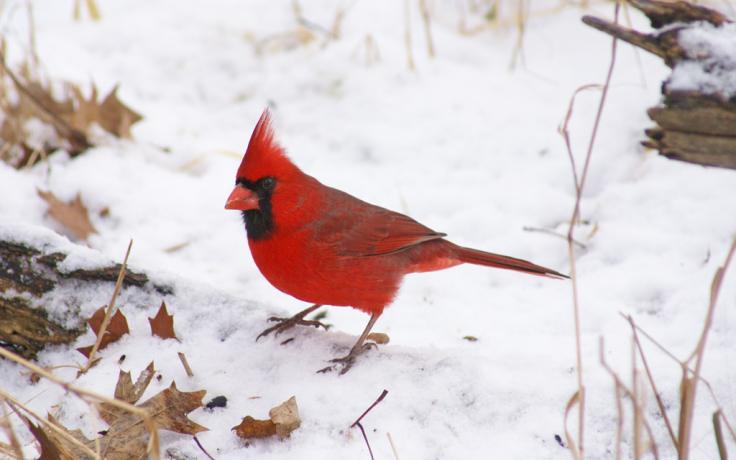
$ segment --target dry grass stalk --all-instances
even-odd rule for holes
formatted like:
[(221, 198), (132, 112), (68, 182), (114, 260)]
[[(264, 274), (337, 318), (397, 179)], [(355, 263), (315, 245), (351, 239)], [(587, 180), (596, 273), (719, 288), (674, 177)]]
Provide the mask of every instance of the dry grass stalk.
[[(529, 226), (522, 227), (522, 231), (541, 233), (567, 240), (567, 236), (556, 232), (556, 231), (546, 228), (535, 227)], [(573, 243), (578, 246), (582, 250), (588, 249), (586, 245), (574, 239)]]
[(392, 450), (392, 454), (393, 454), (395, 460), (400, 460), (399, 457), (395, 444), (391, 435), (390, 432), (387, 432), (387, 437)]
[(178, 352), (178, 356), (183, 366), (188, 377), (193, 377), (194, 375), (193, 371), (192, 370), (184, 353), (180, 352)]
[(666, 410), (665, 405), (658, 390), (639, 338), (636, 327), (631, 316), (626, 316), (627, 319), (632, 329), (634, 343), (638, 351), (639, 356), (641, 359), (649, 382), (655, 397), (660, 413), (662, 416), (672, 442), (675, 447), (677, 446), (677, 440)]
[[(569, 140), (568, 123), (573, 109), (569, 109), (561, 130), (565, 139), (573, 171), (575, 182), (576, 199), (572, 215), (570, 219), (567, 238), (568, 242), (568, 255), (570, 263), (570, 275), (572, 283), (572, 294), (575, 331), (576, 357), (576, 369), (578, 389), (571, 401), (576, 400), (578, 407), (578, 449), (575, 453), (574, 444), (568, 442), (575, 458), (584, 458), (585, 404), (585, 389), (583, 375), (580, 322), (580, 307), (578, 293), (578, 285), (575, 256), (574, 229), (580, 218), (580, 203), (596, 138), (597, 133), (616, 61), (617, 39), (613, 38), (611, 49), (611, 58), (590, 138), (581, 175), (578, 181), (574, 158)], [(619, 5), (617, 1), (614, 13), (614, 23), (618, 24), (619, 10)], [(569, 402), (566, 414), (570, 407)], [(577, 89), (572, 98), (577, 94)]]
[[(98, 21), (102, 18), (95, 0), (86, 0), (85, 4), (89, 13), (90, 17), (93, 21)], [(78, 21), (81, 20), (81, 0), (75, 0), (73, 14), (74, 19)]]
[(420, 10), (422, 17), (424, 26), (427, 45), (428, 56), (431, 58), (435, 58), (435, 50), (431, 27), (431, 16), (426, 0), (419, 0), (419, 4)]
[(5, 397), (0, 398), (0, 402), (3, 408), (3, 415), (0, 419), (0, 427), (5, 433), (10, 443), (9, 445), (8, 454), (13, 454), (16, 459), (23, 460), (24, 458), (21, 445), (18, 439), (14, 429), (9, 419), (10, 415), (6, 409), (7, 401)]
[(415, 71), (416, 69), (413, 56), (412, 45), (411, 23), (410, 18), (410, 7), (409, 0), (404, 0), (405, 33), (405, 44), (407, 56), (407, 65), (410, 71)]
[(82, 374), (86, 373), (94, 363), (95, 355), (102, 341), (115, 310), (115, 302), (121, 288), (127, 267), (128, 258), (134, 241), (131, 239), (127, 248), (125, 256), (119, 272), (111, 299), (105, 312), (105, 316), (101, 325), (99, 333), (90, 353), (86, 365), (78, 372)]
[(568, 423), (567, 423), (569, 414), (573, 407), (577, 406), (581, 407), (581, 396), (580, 390), (577, 390), (569, 400), (565, 408), (563, 425), (565, 430), (565, 435), (567, 444), (572, 456), (573, 456), (574, 460), (582, 460), (582, 450), (577, 445), (574, 438), (568, 428)]
[(523, 45), (528, 17), (528, 13), (526, 7), (526, 0), (517, 0), (517, 11), (515, 19), (517, 30), (517, 40), (513, 50), (510, 66), (509, 65), (510, 70), (515, 70), (518, 61), (520, 61), (523, 66), (525, 66), (525, 61), (523, 49)]
[(85, 389), (64, 381), (37, 365), (1, 347), (0, 348), (0, 356), (10, 360), (43, 377), (92, 404), (105, 403), (132, 413), (142, 418), (150, 434), (149, 450), (151, 457), (155, 460), (160, 460), (160, 448), (158, 436), (158, 432), (151, 416), (147, 411), (143, 409), (114, 398), (110, 398), (95, 392)]
[(623, 408), (622, 393), (621, 389), (619, 385), (615, 385), (614, 388), (616, 402), (617, 420), (615, 442), (615, 460), (621, 460), (622, 450), (622, 445), (624, 421), (624, 413)]
[(7, 402), (17, 415), (22, 418), (24, 417), (20, 414), (20, 410), (22, 410), (40, 423), (83, 451), (96, 460), (101, 460), (99, 453), (94, 451), (77, 439), (69, 434), (67, 431), (61, 428), (55, 423), (37, 414), (25, 405), (14, 398), (2, 389), (0, 389), (0, 394)]
[[(683, 377), (681, 382), (682, 400), (680, 411), (680, 424), (678, 430), (678, 460), (687, 460), (689, 456), (695, 398), (696, 398), (697, 386), (700, 377), (705, 349), (709, 332), (712, 325), (715, 309), (721, 288), (724, 276), (736, 251), (736, 239), (734, 239), (726, 257), (724, 264), (717, 269), (711, 284), (710, 299), (702, 332), (694, 351), (686, 361), (682, 363), (683, 371)], [(695, 366), (690, 378), (688, 364), (694, 360)]]
[[(473, 36), (489, 30), (504, 30), (514, 28), (518, 28), (518, 18), (516, 14), (511, 17), (504, 17), (500, 14), (501, 10), (502, 0), (497, 0), (491, 3), (491, 10), (495, 12), (486, 21), (479, 25), (470, 28), (466, 26), (467, 19), (467, 15), (464, 10), (460, 10), (460, 19), (458, 27), (458, 32), (462, 35)], [(527, 23), (529, 19), (536, 18), (542, 18), (557, 14), (569, 8), (578, 8), (579, 4), (569, 1), (562, 1), (553, 6), (544, 7), (537, 9), (528, 9), (524, 19)], [(514, 2), (507, 2), (518, 6), (519, 0), (514, 0)], [(546, 4), (552, 3), (548, 1)], [(527, 6), (531, 5), (527, 2)], [(537, 2), (542, 4), (546, 3)]]
[[(599, 361), (601, 365), (609, 374), (612, 377), (617, 393), (622, 393), (631, 400), (635, 419), (638, 417), (638, 421), (634, 421), (634, 434), (635, 444), (638, 444), (639, 448), (635, 446), (634, 451), (634, 458), (641, 458), (641, 455), (647, 451), (651, 452), (655, 459), (659, 459), (658, 449), (651, 428), (643, 414), (643, 399), (639, 397), (640, 391), (636, 389), (637, 382), (636, 373), (636, 366), (632, 362), (632, 389), (628, 388), (623, 382), (620, 377), (610, 366), (605, 359), (604, 350), (604, 340), (601, 336), (599, 340)], [(642, 437), (642, 428), (646, 433), (649, 444), (645, 446), (641, 441)], [(619, 421), (619, 425), (623, 425), (623, 407), (621, 406), (618, 411), (620, 416)], [(617, 440), (621, 439), (618, 434)], [(637, 442), (636, 437), (641, 439)], [(637, 423), (639, 427), (637, 432)], [(617, 452), (619, 452), (617, 444)]]
[(365, 65), (370, 66), (381, 61), (380, 51), (375, 40), (371, 34), (367, 34), (362, 43), (358, 45), (353, 54), (353, 58), (358, 59), (362, 58), (362, 53), (364, 52)]
[(29, 32), (29, 55), (31, 59), (31, 65), (37, 66), (39, 62), (37, 47), (36, 30), (32, 2), (28, 1), (26, 4), (27, 8), (26, 12), (28, 21)]
[(721, 424), (721, 420), (722, 410), (718, 409), (712, 416), (712, 421), (714, 428), (714, 433), (719, 453), (720, 460), (728, 460), (728, 455)]
[[(629, 321), (635, 334), (640, 333), (670, 359), (678, 364), (682, 364), (682, 361), (676, 357), (673, 353), (668, 350), (654, 338), (634, 322), (630, 316), (620, 313), (620, 315)], [(722, 405), (719, 400), (710, 382), (701, 376), (698, 380), (703, 384), (704, 384), (717, 408), (721, 409)], [(725, 415), (721, 410), (721, 419), (726, 426), (735, 443), (736, 441), (736, 432)], [(677, 444), (676, 437), (672, 434), (674, 444), (677, 449)], [(692, 368), (688, 366), (688, 372), (694, 372)], [(655, 394), (658, 394), (655, 389)]]

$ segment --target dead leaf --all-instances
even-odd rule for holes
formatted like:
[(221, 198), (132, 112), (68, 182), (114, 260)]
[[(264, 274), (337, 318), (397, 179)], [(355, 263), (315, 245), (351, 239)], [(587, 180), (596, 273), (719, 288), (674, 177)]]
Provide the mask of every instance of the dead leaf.
[(230, 429), (235, 432), (238, 437), (245, 439), (267, 438), (276, 434), (276, 427), (272, 420), (257, 420), (250, 416), (246, 416), (242, 420), (240, 424)]
[(168, 314), (165, 303), (163, 301), (155, 317), (148, 319), (151, 329), (151, 334), (166, 339), (172, 338), (178, 340), (175, 334), (173, 326), (173, 315)]
[(49, 414), (48, 419), (49, 423), (58, 428), (61, 432), (66, 434), (66, 436), (50, 428), (45, 425), (39, 426), (34, 425), (28, 418), (21, 416), (21, 418), (29, 429), (34, 437), (39, 442), (40, 450), (40, 456), (38, 460), (72, 460), (87, 459), (91, 457), (79, 446), (72, 442), (69, 438), (73, 438), (88, 447), (92, 444), (91, 450), (94, 450), (94, 442), (87, 439), (80, 430), (68, 430)]
[[(141, 416), (104, 402), (100, 406), (100, 415), (109, 425), (107, 432), (99, 439), (103, 458), (115, 460), (145, 459), (150, 435)], [(173, 381), (171, 386), (152, 397), (142, 404), (136, 406), (148, 412), (157, 428), (192, 435), (208, 429), (190, 420), (187, 416), (190, 412), (202, 406), (202, 399), (207, 391), (183, 392), (178, 390)], [(115, 391), (115, 397), (134, 405), (145, 391), (155, 373), (153, 362), (139, 376), (134, 385), (129, 372), (120, 372)]]
[[(103, 349), (108, 345), (118, 340), (124, 335), (129, 333), (129, 329), (127, 320), (119, 308), (112, 316), (98, 349)], [(98, 336), (100, 331), (101, 326), (104, 319), (106, 306), (102, 306), (96, 311), (88, 321), (89, 324), (96, 336)], [(88, 358), (93, 346), (88, 346), (76, 349)]]
[(232, 428), (238, 437), (245, 439), (253, 439), (270, 437), (276, 435), (283, 439), (300, 426), (301, 422), (295, 397), (293, 396), (288, 400), (273, 408), (269, 412), (270, 420), (257, 420), (250, 416), (244, 417), (240, 424)]
[[(120, 100), (117, 95), (118, 86), (113, 87), (100, 102), (96, 85), (91, 85), (91, 93), (88, 98), (76, 83), (65, 81), (52, 82), (41, 77), (38, 63), (29, 59), (19, 65), (17, 69), (11, 69), (5, 61), (3, 51), (0, 55), (0, 112), (4, 115), (0, 123), (0, 161), (4, 161), (17, 168), (23, 167), (39, 158), (44, 158), (58, 150), (67, 150), (73, 158), (94, 145), (90, 141), (91, 127), (96, 124), (106, 131), (118, 137), (130, 138), (132, 125), (144, 118)], [(54, 128), (41, 138), (37, 137), (39, 129), (26, 129), (32, 119)], [(94, 0), (86, 0), (92, 19), (99, 18), (99, 13)], [(0, 40), (0, 52), (4, 49), (4, 42)]]
[(86, 240), (92, 234), (96, 232), (89, 219), (88, 211), (82, 202), (79, 193), (72, 202), (66, 203), (60, 200), (51, 192), (45, 192), (37, 189), (38, 195), (49, 205), (48, 214), (65, 228), (76, 238), (80, 240)]
[(132, 138), (130, 130), (131, 126), (142, 119), (142, 116), (120, 101), (117, 95), (118, 85), (116, 85), (105, 98), (99, 106), (99, 119), (97, 121), (103, 129), (122, 138)]
[(390, 339), (390, 338), (387, 334), (379, 332), (370, 332), (366, 338), (366, 340), (370, 340), (376, 343), (376, 344), (383, 345), (389, 343)]
[(276, 428), (276, 434), (281, 438), (287, 437), (296, 429), (300, 426), (301, 422), (295, 397), (293, 396), (280, 405), (273, 408), (269, 411), (269, 416)]
[[(152, 361), (140, 374), (135, 384), (133, 384), (130, 372), (120, 371), (114, 394), (115, 398), (133, 405), (137, 403), (140, 398), (147, 388), (155, 373), (154, 364)], [(106, 403), (99, 404), (100, 412), (100, 417), (110, 425), (126, 411), (116, 406)]]

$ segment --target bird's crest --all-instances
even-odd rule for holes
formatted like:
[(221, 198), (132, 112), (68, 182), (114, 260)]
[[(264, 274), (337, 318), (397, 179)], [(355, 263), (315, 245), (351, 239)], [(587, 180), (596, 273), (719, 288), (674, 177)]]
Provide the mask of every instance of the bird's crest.
[(284, 150), (275, 140), (270, 118), (269, 110), (265, 109), (255, 127), (252, 134), (246, 151), (237, 172), (237, 178), (255, 181), (265, 176), (282, 177), (300, 171), (287, 156)]

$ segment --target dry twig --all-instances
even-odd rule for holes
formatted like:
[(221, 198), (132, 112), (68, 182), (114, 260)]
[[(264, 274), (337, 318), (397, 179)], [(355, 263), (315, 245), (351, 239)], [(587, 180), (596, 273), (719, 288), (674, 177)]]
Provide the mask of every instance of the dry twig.
[(80, 370), (80, 374), (86, 373), (94, 363), (95, 354), (99, 348), (108, 326), (115, 310), (115, 302), (121, 288), (127, 267), (127, 263), (133, 243), (133, 240), (131, 239), (127, 248), (125, 257), (119, 272), (111, 299), (107, 309), (96, 340), (89, 354), (88, 360), (85, 366)]
[(354, 423), (350, 425), (350, 428), (357, 426), (360, 430), (366, 443), (370, 456), (371, 460), (374, 460), (374, 456), (369, 442), (366, 434), (364, 428), (360, 422), (371, 410), (385, 398), (388, 393), (388, 391), (384, 389), (377, 399), (362, 413)]

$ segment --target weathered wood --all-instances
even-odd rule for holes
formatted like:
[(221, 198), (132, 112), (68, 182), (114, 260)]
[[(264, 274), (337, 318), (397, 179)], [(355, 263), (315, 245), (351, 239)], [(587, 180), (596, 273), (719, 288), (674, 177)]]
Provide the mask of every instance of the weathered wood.
[(677, 35), (683, 27), (677, 27), (660, 34), (646, 34), (621, 26), (609, 21), (595, 17), (586, 15), (581, 19), (585, 24), (596, 29), (650, 52), (662, 58), (668, 67), (673, 67), (677, 62), (685, 57), (685, 51), (682, 49), (677, 41)]
[(714, 10), (701, 6), (682, 1), (673, 2), (669, 1), (645, 0), (628, 0), (629, 4), (643, 12), (649, 18), (652, 27), (658, 29), (670, 24), (678, 22), (687, 23), (698, 21), (705, 21), (717, 26), (730, 22), (726, 16)]
[(0, 295), (0, 345), (28, 359), (33, 359), (39, 351), (47, 345), (67, 344), (73, 341), (84, 332), (84, 328), (72, 328), (68, 329), (49, 319), (46, 313), (43, 309), (32, 307), (27, 299), (16, 297), (5, 298)]
[[(662, 104), (647, 111), (650, 118), (657, 124), (657, 128), (644, 130), (648, 138), (641, 144), (658, 150), (660, 154), (668, 158), (702, 165), (736, 169), (736, 98), (727, 99), (722, 94), (705, 94), (694, 91), (670, 90), (666, 80), (662, 87)], [(649, 33), (642, 33), (599, 18), (584, 16), (582, 22), (596, 29), (657, 55), (672, 69), (683, 60), (698, 61), (702, 56), (688, 56), (687, 51), (677, 42), (680, 31), (699, 26), (699, 20), (718, 26), (731, 22), (726, 16), (714, 10), (682, 1), (672, 2), (653, 0), (628, 0), (629, 4), (646, 14), (654, 28), (659, 29), (667, 26), (666, 30)]]
[[(70, 343), (85, 331), (84, 318), (78, 318), (77, 327), (68, 327), (50, 318), (43, 304), (44, 295), (70, 283), (76, 286), (87, 284), (96, 284), (112, 293), (113, 285), (118, 275), (120, 266), (110, 266), (92, 270), (82, 270), (64, 271), (59, 265), (67, 256), (58, 252), (50, 252), (24, 244), (0, 240), (0, 346), (10, 349), (28, 359), (33, 359), (45, 346)], [(149, 284), (147, 275), (128, 271), (122, 285), (142, 287)], [(169, 293), (170, 289), (164, 286), (150, 286), (161, 293)]]
[(693, 133), (725, 136), (729, 136), (736, 132), (736, 112), (729, 111), (716, 107), (701, 107), (683, 108), (660, 106), (658, 107), (650, 108), (647, 112), (650, 118), (663, 128), (667, 129)]
[(736, 137), (706, 135), (687, 132), (655, 128), (646, 130), (646, 134), (650, 137), (650, 141), (644, 141), (644, 145), (660, 150), (661, 154), (668, 158), (697, 163), (703, 165), (710, 165), (736, 169)]

